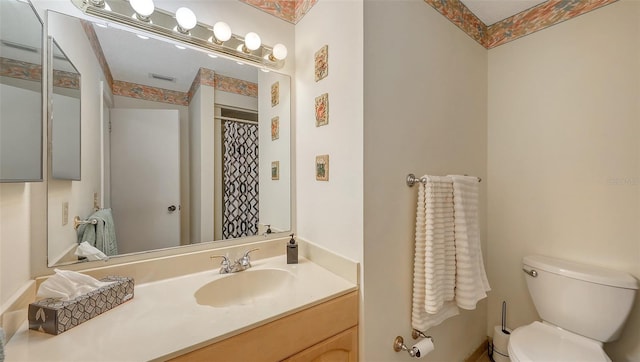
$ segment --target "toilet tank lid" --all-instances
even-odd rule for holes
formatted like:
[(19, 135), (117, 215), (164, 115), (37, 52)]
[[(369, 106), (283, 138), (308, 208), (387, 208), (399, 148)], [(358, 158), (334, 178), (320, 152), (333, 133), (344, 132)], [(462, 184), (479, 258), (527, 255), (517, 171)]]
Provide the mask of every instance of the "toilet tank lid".
[(536, 255), (532, 255), (523, 257), (523, 264), (538, 269), (576, 279), (604, 285), (629, 289), (638, 289), (638, 281), (631, 275), (625, 272), (605, 268), (546, 256)]

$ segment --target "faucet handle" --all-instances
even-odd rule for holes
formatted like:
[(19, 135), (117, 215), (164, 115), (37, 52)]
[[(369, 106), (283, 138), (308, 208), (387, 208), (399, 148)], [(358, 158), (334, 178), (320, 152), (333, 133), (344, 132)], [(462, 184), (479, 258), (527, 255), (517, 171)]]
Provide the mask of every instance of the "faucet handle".
[(210, 257), (210, 259), (219, 258), (223, 258), (222, 263), (221, 261), (220, 273), (222, 274), (229, 273), (231, 270), (231, 265), (230, 261), (227, 256), (223, 255), (214, 255)]
[(259, 250), (259, 248), (254, 248), (256, 249), (252, 249), (245, 252), (243, 256), (240, 260), (240, 264), (244, 267), (251, 267), (250, 260), (250, 255), (249, 255), (251, 252)]

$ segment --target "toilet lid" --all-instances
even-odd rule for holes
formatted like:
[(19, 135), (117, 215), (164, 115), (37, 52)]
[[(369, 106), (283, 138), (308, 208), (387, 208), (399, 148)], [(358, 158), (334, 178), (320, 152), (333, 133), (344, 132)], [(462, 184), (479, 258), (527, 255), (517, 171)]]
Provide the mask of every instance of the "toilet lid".
[(512, 361), (518, 361), (523, 362), (532, 361), (554, 361), (611, 362), (610, 358), (606, 355), (600, 344), (597, 342), (561, 329), (537, 321), (526, 326), (515, 329), (510, 336), (508, 350)]

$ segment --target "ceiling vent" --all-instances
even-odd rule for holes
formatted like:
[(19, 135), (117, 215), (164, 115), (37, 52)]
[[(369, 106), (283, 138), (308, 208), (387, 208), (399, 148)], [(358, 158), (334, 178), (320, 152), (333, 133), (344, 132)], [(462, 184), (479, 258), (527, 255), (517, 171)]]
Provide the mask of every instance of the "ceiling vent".
[(170, 82), (176, 83), (176, 78), (169, 76), (152, 73), (149, 73), (149, 77), (153, 79), (165, 81)]

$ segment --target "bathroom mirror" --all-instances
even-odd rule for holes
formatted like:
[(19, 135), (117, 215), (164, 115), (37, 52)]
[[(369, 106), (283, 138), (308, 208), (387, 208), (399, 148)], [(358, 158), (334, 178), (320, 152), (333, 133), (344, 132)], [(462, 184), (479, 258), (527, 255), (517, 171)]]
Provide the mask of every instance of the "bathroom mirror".
[(37, 14), (29, 3), (15, 0), (2, 0), (0, 4), (0, 182), (42, 181), (42, 143), (43, 139), (42, 122), (42, 69), (43, 25)]
[(80, 74), (71, 61), (60, 47), (56, 40), (52, 38), (50, 46), (51, 66), (49, 77), (52, 82), (51, 87), (52, 91), (50, 123), (51, 127), (51, 178), (55, 179), (80, 181), (81, 176), (81, 153), (80, 149), (81, 137), (81, 122), (80, 115), (81, 103)]
[[(121, 25), (92, 22), (51, 11), (47, 11), (48, 35), (53, 37), (81, 74), (81, 181), (53, 179), (48, 182), (48, 266), (79, 262), (75, 252), (79, 241), (93, 241), (96, 237), (82, 233), (94, 225), (80, 225), (80, 240), (72, 219), (77, 215), (84, 223), (110, 213), (116, 240), (111, 242), (112, 257), (224, 240), (251, 241), (269, 233), (288, 232), (291, 228), (290, 148), (290, 79), (287, 75), (261, 71), (257, 68), (169, 41), (129, 29)], [(277, 177), (271, 172), (274, 165), (278, 168)]]

